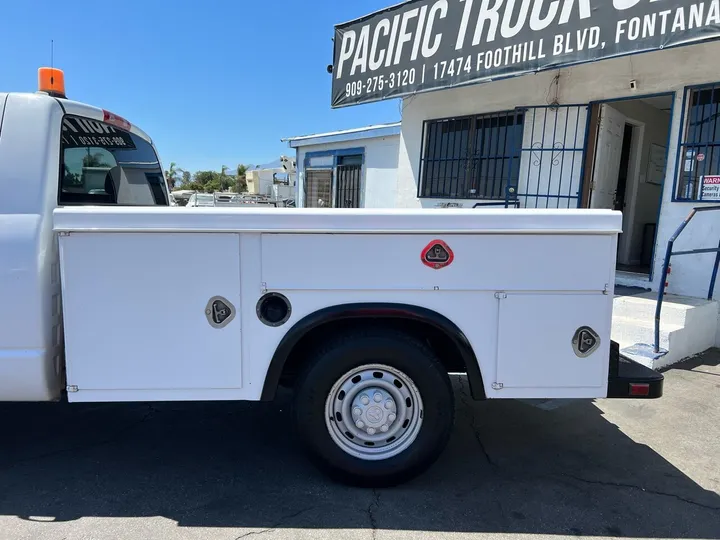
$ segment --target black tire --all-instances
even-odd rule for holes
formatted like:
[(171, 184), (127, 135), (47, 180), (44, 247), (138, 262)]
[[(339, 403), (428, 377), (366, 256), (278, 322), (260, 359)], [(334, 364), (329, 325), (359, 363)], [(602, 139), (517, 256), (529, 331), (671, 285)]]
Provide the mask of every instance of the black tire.
[[(449, 439), (454, 421), (454, 400), (451, 384), (447, 372), (432, 351), (418, 339), (403, 332), (378, 328), (369, 328), (340, 335), (325, 342), (312, 353), (312, 361), (296, 384), (295, 417), (299, 435), (315, 464), (334, 479), (347, 484), (366, 487), (387, 487), (405, 482), (419, 475), (432, 465), (444, 449)], [(401, 371), (411, 379), (420, 393), (423, 404), (422, 424), (416, 438), (411, 445), (399, 454), (382, 460), (371, 461), (355, 457), (344, 451), (331, 437), (325, 422), (325, 408), (326, 400), (334, 384), (352, 369), (368, 364), (383, 364)]]

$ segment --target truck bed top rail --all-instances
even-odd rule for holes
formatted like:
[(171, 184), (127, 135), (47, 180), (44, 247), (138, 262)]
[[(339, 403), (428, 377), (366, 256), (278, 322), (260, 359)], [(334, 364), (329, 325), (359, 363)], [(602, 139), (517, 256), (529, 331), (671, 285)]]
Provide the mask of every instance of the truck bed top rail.
[(620, 232), (622, 224), (622, 213), (605, 210), (541, 210), (471, 209), (462, 210), (428, 209), (350, 209), (202, 208), (189, 210), (176, 207), (64, 207), (54, 211), (54, 231), (59, 232), (162, 232), (255, 232), (278, 233), (393, 234), (611, 234)]

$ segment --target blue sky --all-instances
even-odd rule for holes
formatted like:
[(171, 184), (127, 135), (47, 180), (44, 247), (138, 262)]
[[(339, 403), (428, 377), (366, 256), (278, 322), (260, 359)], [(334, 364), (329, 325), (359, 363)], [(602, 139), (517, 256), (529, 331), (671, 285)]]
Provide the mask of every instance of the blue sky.
[(50, 39), (55, 41), (55, 65), (65, 71), (67, 97), (111, 110), (144, 129), (155, 141), (166, 168), (171, 160), (187, 170), (218, 169), (224, 165), (265, 163), (292, 152), (280, 138), (400, 120), (398, 100), (331, 110), (330, 105), (331, 80), (325, 69), (332, 61), (333, 25), (397, 3), (393, 0), (261, 0), (206, 0), (200, 3), (181, 0), (125, 0), (118, 2), (68, 0), (62, 3), (39, 0), (30, 3), (4, 2), (0, 22), (0, 91), (36, 91), (37, 68), (50, 63)]

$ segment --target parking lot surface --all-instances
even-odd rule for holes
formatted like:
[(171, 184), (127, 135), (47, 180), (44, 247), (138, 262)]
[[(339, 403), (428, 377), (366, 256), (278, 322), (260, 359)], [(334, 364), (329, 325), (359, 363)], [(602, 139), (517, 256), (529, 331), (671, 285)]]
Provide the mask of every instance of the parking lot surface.
[(0, 539), (66, 540), (175, 539), (307, 538), (322, 539), (536, 538), (544, 536), (720, 539), (720, 351), (713, 351), (666, 372), (665, 397), (656, 401), (609, 401), (560, 403), (472, 402), (464, 378), (453, 376), (457, 398), (456, 425), (451, 443), (436, 465), (420, 478), (391, 490), (352, 489), (332, 483), (314, 469), (297, 448), (286, 394), (273, 403), (115, 404), (0, 404)]

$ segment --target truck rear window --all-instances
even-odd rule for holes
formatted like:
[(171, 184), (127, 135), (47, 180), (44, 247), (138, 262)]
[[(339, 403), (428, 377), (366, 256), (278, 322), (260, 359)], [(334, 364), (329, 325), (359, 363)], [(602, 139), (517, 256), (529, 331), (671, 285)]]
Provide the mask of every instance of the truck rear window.
[(61, 151), (60, 187), (58, 201), (60, 205), (118, 205), (139, 206), (170, 205), (167, 188), (159, 161), (151, 144), (135, 134), (96, 120), (67, 114), (63, 119)]

